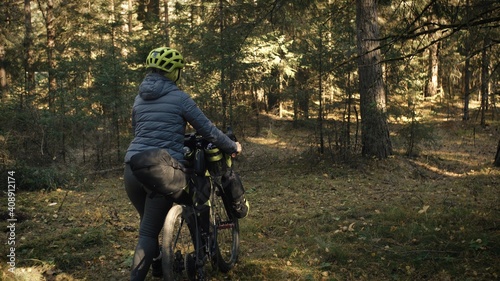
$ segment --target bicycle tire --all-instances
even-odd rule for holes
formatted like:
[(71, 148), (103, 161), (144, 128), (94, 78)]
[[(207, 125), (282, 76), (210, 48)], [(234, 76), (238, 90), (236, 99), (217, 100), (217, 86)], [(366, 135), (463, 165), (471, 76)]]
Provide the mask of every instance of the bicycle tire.
[(166, 281), (170, 281), (185, 280), (187, 276), (186, 274), (185, 257), (189, 254), (195, 251), (188, 225), (188, 221), (193, 218), (194, 213), (190, 209), (180, 205), (174, 205), (168, 213), (163, 226), (162, 251), (162, 258), (163, 280)]
[(212, 204), (213, 212), (213, 227), (216, 234), (215, 262), (220, 272), (225, 273), (230, 271), (235, 265), (238, 260), (239, 250), (239, 225), (238, 220), (229, 210), (229, 200), (225, 200), (225, 194), (222, 194), (213, 196)]

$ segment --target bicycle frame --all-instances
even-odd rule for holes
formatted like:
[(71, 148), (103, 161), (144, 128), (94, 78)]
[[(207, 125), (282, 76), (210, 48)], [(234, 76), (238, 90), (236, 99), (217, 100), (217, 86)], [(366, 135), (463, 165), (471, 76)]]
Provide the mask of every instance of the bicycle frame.
[[(210, 187), (208, 198), (201, 204), (194, 198), (192, 205), (175, 205), (169, 212), (165, 221), (164, 230), (165, 237), (162, 245), (165, 256), (163, 268), (165, 280), (174, 280), (172, 276), (186, 272), (189, 280), (205, 280), (204, 265), (210, 260), (214, 268), (218, 268), (221, 272), (226, 273), (234, 266), (238, 258), (239, 242), (239, 228), (238, 219), (233, 216), (229, 210), (230, 200), (225, 195), (221, 182), (222, 174), (210, 174), (203, 168), (203, 178), (208, 180)], [(191, 242), (195, 249), (193, 254), (192, 249), (189, 245), (177, 243), (186, 243), (186, 241), (180, 241), (182, 234), (184, 225), (187, 225)], [(208, 220), (200, 221), (202, 208), (208, 208), (208, 216), (203, 217)], [(191, 140), (196, 140), (196, 149), (201, 149), (201, 140), (191, 136)], [(202, 233), (201, 223), (208, 223), (208, 233)], [(177, 226), (177, 233), (173, 232)], [(170, 270), (174, 271), (165, 273)]]

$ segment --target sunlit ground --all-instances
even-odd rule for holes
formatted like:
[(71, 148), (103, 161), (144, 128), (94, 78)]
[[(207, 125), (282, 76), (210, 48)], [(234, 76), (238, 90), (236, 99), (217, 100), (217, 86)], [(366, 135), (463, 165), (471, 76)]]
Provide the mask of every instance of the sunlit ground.
[[(500, 211), (498, 207), (500, 196), (500, 169), (491, 166), (500, 134), (493, 125), (486, 129), (456, 121), (435, 124), (436, 142), (422, 145), (419, 156), (407, 158), (399, 144), (403, 143), (394, 135), (395, 155), (385, 160), (362, 160), (356, 155), (344, 162), (317, 155), (311, 144), (316, 138), (310, 131), (293, 128), (290, 123), (273, 122), (262, 130), (261, 136), (242, 139), (244, 150), (235, 164), (243, 179), (251, 206), (249, 217), (241, 221), (241, 250), (239, 263), (228, 276), (214, 273), (212, 280), (466, 280), (497, 280), (500, 273)], [(26, 214), (26, 219), (17, 225), (17, 267), (15, 275), (7, 273), (6, 263), (2, 262), (2, 280), (126, 280), (137, 235), (138, 217), (123, 191), (121, 175), (117, 173), (102, 179), (96, 178), (77, 188), (68, 187), (48, 192), (21, 192), (18, 196), (20, 213)]]

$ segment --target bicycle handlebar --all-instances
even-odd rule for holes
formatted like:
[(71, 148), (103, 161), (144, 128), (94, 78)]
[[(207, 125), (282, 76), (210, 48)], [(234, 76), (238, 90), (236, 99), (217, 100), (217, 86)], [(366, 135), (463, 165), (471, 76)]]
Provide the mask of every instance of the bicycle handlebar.
[[(195, 133), (185, 134), (184, 143), (184, 145), (192, 149), (196, 147), (205, 148), (209, 146), (215, 147), (215, 145), (211, 142), (202, 137), (201, 135), (196, 132)], [(228, 127), (227, 130), (226, 134), (229, 138), (235, 142), (237, 142), (237, 139), (231, 127)]]
[[(231, 159), (235, 155), (230, 155), (218, 149), (216, 145), (204, 138), (198, 133), (185, 134), (184, 145), (184, 157), (194, 169), (195, 174), (204, 175), (207, 168), (217, 175), (221, 168), (220, 164), (215, 164), (215, 166), (210, 166), (207, 164), (222, 162), (224, 162), (223, 166), (231, 167)], [(236, 137), (229, 126), (228, 129), (227, 136), (236, 142)], [(210, 155), (206, 161), (205, 154)], [(221, 155), (226, 155), (226, 157), (221, 157)], [(227, 159), (223, 161), (219, 160)]]

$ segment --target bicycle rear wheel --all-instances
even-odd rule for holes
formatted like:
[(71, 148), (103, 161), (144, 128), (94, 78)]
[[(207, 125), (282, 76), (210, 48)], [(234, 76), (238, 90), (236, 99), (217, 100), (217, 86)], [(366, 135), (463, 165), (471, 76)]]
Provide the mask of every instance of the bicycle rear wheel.
[(212, 197), (213, 214), (212, 212), (213, 225), (216, 241), (216, 257), (215, 262), (219, 270), (224, 273), (229, 272), (234, 266), (238, 260), (239, 248), (239, 228), (238, 219), (228, 211), (230, 207), (226, 204), (230, 204), (229, 200), (223, 200), (225, 194), (220, 194)]
[(168, 281), (186, 280), (186, 268), (185, 259), (189, 254), (194, 252), (195, 248), (193, 242), (188, 225), (189, 222), (195, 218), (192, 208), (186, 208), (181, 205), (174, 205), (168, 213), (164, 223), (162, 243), (162, 258), (163, 280)]

